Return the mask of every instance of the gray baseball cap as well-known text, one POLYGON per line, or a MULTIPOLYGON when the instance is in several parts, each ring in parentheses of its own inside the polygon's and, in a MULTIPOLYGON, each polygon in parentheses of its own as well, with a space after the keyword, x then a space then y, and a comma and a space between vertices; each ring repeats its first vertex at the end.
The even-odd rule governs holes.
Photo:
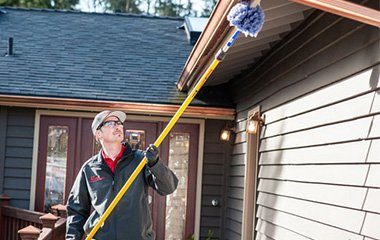
POLYGON ((125 113, 121 111, 116 111, 106 110, 99 113, 95 116, 91 126, 93 134, 95 135, 95 133, 98 128, 103 122, 106 118, 113 116, 117 117, 121 122, 124 122, 126 119, 126 115, 125 113))

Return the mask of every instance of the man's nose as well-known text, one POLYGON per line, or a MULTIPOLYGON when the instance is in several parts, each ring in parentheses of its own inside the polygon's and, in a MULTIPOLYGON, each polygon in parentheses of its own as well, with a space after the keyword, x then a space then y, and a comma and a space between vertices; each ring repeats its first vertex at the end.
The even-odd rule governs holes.
POLYGON ((115 130, 120 130, 121 131, 123 127, 123 125, 115 125, 115 130))

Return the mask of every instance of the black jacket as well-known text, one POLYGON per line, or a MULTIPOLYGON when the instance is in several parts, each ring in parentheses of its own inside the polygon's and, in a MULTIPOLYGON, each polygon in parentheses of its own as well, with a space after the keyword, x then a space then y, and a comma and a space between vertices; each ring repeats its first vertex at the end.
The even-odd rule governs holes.
MULTIPOLYGON (((82 167, 78 174, 68 198, 67 205, 67 212, 68 216, 67 220, 66 239, 72 239, 81 240, 84 232, 88 234, 93 227, 133 172, 144 156, 144 152, 140 150, 132 150, 130 146, 126 144, 126 148, 122 157, 117 164, 114 175, 104 161, 100 152, 88 160, 82 167), (90 214, 91 208, 95 210, 90 214)), ((100 240, 128 240, 155 239, 155 234, 152 228, 152 222, 148 202, 148 186, 152 187, 161 195, 166 195, 172 193, 176 188, 178 183, 178 179, 170 169, 159 161, 154 166, 150 168, 146 165, 137 177, 126 193, 122 198, 93 238, 100 240)))

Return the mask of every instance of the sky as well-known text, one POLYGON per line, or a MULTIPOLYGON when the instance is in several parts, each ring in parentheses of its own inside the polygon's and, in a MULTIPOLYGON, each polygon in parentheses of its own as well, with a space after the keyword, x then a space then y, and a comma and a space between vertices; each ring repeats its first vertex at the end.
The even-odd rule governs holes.
MULTIPOLYGON (((93 0, 80 0, 79 4, 75 7, 79 10, 85 12, 103 12, 104 10, 102 6, 97 6, 95 9, 92 4, 93 0)), ((204 1, 202 0, 192 0, 193 5, 193 9, 198 12, 198 14, 202 12, 204 1)))

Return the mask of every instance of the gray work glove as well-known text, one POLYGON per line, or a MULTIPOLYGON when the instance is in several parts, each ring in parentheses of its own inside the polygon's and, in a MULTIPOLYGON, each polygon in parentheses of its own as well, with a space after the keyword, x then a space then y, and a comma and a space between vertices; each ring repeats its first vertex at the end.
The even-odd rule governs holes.
POLYGON ((148 148, 146 149, 145 154, 146 157, 148 161, 147 165, 150 167, 152 167, 158 162, 159 158, 159 150, 154 144, 150 144, 148 148))

